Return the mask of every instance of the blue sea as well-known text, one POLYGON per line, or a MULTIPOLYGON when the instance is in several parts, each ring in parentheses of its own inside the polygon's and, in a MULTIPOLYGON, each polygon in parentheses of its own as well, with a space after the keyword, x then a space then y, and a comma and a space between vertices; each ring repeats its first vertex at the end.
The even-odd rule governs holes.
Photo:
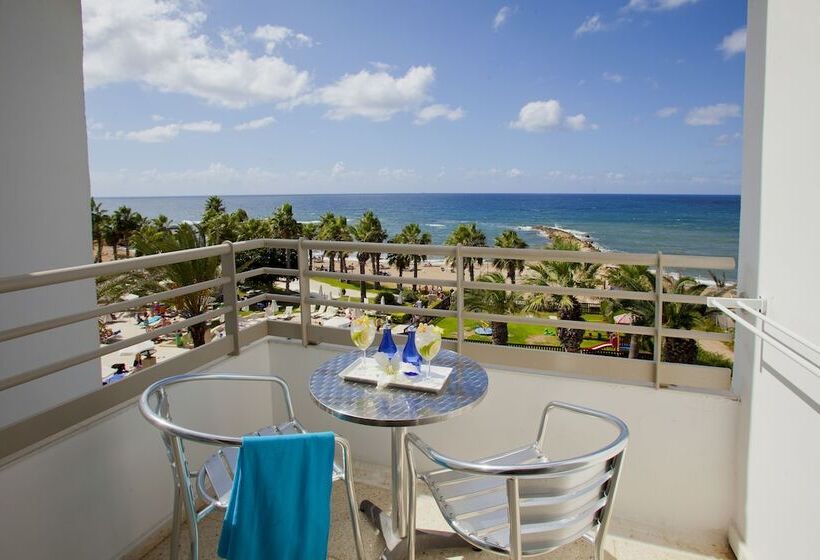
MULTIPOLYGON (((356 194, 229 196, 222 197, 228 212, 242 208, 254 217, 269 216, 281 203, 290 202, 299 221, 315 221, 327 211, 346 216, 351 224, 367 209, 375 211, 390 235, 398 232, 405 223, 415 222, 431 234, 434 244, 442 244, 453 228, 463 222, 476 222, 486 234, 489 244, 504 229, 515 229, 531 247, 542 247, 548 240, 532 227, 538 225, 562 228, 581 236, 587 236, 604 250, 630 252, 705 255, 738 257, 740 196, 544 194, 425 194, 356 194)), ((125 204, 149 218, 163 213, 176 222, 200 220, 207 197, 153 197, 97 198, 109 212, 125 204)), ((735 271, 726 271, 727 280, 735 279, 735 271)))

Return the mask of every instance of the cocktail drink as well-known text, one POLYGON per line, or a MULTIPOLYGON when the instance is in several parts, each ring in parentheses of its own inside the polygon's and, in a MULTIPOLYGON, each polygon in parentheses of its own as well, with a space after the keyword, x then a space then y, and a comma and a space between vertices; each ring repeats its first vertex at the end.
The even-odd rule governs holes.
POLYGON ((376 332, 376 326, 373 320, 365 314, 353 319, 351 326, 351 339, 356 347, 362 350, 362 358, 361 367, 364 368, 366 364, 366 350, 371 345, 374 340, 376 332))
POLYGON ((431 362, 440 351, 442 342, 442 337, 443 329, 434 325, 422 324, 417 328, 415 338, 416 348, 419 354, 426 363, 426 372, 425 377, 429 380, 431 372, 431 362))

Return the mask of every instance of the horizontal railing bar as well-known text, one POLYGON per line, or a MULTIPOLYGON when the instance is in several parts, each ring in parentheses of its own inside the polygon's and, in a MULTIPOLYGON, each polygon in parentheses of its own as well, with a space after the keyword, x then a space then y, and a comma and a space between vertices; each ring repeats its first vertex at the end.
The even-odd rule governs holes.
POLYGON ((456 311, 427 308, 406 307, 395 305, 384 305, 350 301, 309 298, 308 303, 311 305, 323 305, 333 307, 346 307, 377 311, 387 313, 405 313, 413 315, 440 317, 454 317, 458 315, 456 311))
MULTIPOLYGON (((476 258, 501 258, 514 260, 535 261, 578 262, 601 264, 621 264, 653 266, 657 264, 657 255, 653 254, 614 252, 575 251, 540 249, 515 249, 495 247, 462 246, 462 256, 476 258)), ((664 255, 664 265, 678 267, 693 268, 733 269, 735 265, 734 259, 730 257, 720 257, 677 255, 664 255)))
MULTIPOLYGON (((227 254, 231 250, 227 244, 209 246, 106 262, 36 272, 15 276, 0 278, 0 294, 5 293, 55 284, 105 276, 141 269, 151 268, 227 254)), ((233 247, 237 251, 244 251, 264 246, 263 240, 236 242, 233 247)))
POLYGON ((0 380, 0 392, 74 366, 154 338, 158 336, 179 330, 188 326, 206 321, 229 312, 233 309, 229 306, 225 306, 182 321, 163 327, 108 345, 100 347, 85 353, 8 377, 0 380))
POLYGON ((735 338, 731 333, 727 333, 693 330, 664 328, 661 331, 661 336, 669 338, 680 338, 700 340, 731 341, 735 338))
POLYGON ((334 252, 341 252, 354 253, 358 252, 379 253, 390 254, 388 253, 419 255, 455 256, 455 246, 429 245, 396 244, 388 243, 365 243, 333 241, 303 240, 303 247, 308 250, 318 250, 334 252))
POLYGON ((237 301, 237 309, 242 309, 263 301, 271 301, 271 294, 265 293, 253 297, 240 300, 237 301))
POLYGON ((383 284, 420 284, 450 287, 457 287, 457 281, 446 279, 420 278, 355 274, 349 273, 311 270, 305 273, 310 278, 331 278, 344 281, 355 282, 363 281, 366 282, 379 282, 383 284))
POLYGON ((604 299, 623 299, 653 301, 656 295, 652 292, 645 292, 597 289, 591 288, 575 288, 529 284, 504 284, 493 282, 464 282, 464 289, 481 290, 510 291, 529 293, 540 293, 558 295, 569 295, 594 297, 604 299))
POLYGON ((301 301, 299 296, 287 295, 281 294, 268 294, 268 301, 276 301, 277 304, 282 302, 289 303, 294 303, 299 304, 301 301))
POLYGON ((261 267, 253 270, 238 273, 236 276, 237 282, 241 282, 250 278, 266 274, 273 275, 294 277, 298 277, 298 270, 293 269, 270 267, 261 267))
POLYGON ((274 249, 298 249, 298 239, 283 239, 265 238, 257 241, 263 242, 265 248, 274 249))
POLYGON ((594 330, 651 336, 655 336, 655 329, 651 327, 593 322, 552 319, 537 317, 518 316, 471 312, 464 312, 464 318, 481 321, 511 323, 518 323, 539 325, 584 330, 594 330))
POLYGON ((9 340, 64 326, 78 322, 142 306, 148 304, 210 289, 215 288, 230 282, 230 278, 219 278, 212 280, 190 285, 145 296, 131 300, 127 300, 100 307, 87 311, 43 321, 10 329, 0 332, 0 343, 9 340))

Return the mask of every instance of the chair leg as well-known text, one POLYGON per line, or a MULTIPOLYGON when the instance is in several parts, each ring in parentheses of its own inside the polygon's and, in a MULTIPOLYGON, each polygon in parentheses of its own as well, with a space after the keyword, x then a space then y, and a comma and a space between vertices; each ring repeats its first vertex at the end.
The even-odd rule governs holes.
POLYGON ((178 560, 179 554, 179 548, 180 530, 182 511, 182 501, 181 488, 174 480, 174 497, 172 523, 171 538, 170 544, 171 548, 170 553, 170 560, 178 560))
POLYGON ((357 557, 360 560, 364 560, 364 553, 362 540, 359 521, 358 512, 352 478, 352 467, 347 448, 343 446, 342 451, 344 470, 344 481, 348 500, 349 514, 350 514, 357 557))
POLYGON ((407 526, 407 560, 415 560, 416 522, 416 509, 417 505, 416 498, 416 474, 415 469, 409 449, 408 448, 407 457, 408 472, 407 475, 407 526))

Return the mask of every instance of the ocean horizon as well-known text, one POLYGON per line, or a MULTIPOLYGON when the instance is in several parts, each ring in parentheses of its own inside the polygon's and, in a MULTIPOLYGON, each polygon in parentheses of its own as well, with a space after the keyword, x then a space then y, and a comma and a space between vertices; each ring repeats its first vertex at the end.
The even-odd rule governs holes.
MULTIPOLYGON (((402 193, 380 194, 355 194, 233 195, 220 196, 229 212, 242 208, 252 217, 267 217, 284 202, 291 202, 297 221, 314 223, 327 211, 346 216, 352 224, 367 210, 374 210, 391 237, 407 223, 415 222, 430 233, 434 244, 442 244, 458 223, 475 222, 486 233, 488 244, 505 229, 513 229, 533 248, 543 247, 549 240, 535 226, 557 227, 592 241, 605 251, 702 255, 738 257, 740 195, 555 194, 513 193, 476 194, 464 193, 402 193)), ((109 213, 123 204, 147 217, 164 214, 176 223, 200 220, 207 196, 164 196, 160 197, 94 197, 109 213)), ((734 280, 736 271, 726 271, 726 279, 734 280)))

